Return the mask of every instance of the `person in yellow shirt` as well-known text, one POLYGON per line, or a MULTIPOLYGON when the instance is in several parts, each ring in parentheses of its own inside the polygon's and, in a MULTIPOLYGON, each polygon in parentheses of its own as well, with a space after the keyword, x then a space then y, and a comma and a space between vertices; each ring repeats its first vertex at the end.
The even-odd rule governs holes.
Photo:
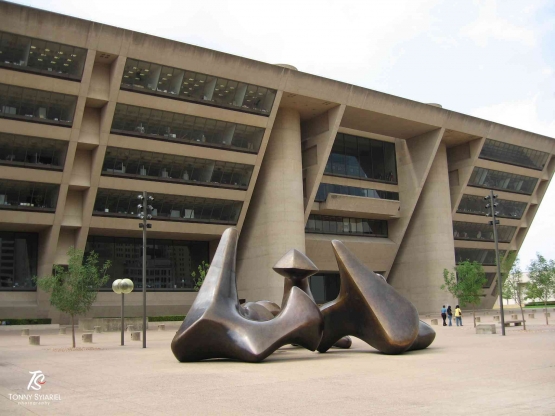
POLYGON ((458 327, 460 322, 460 326, 463 326, 462 321, 462 312, 459 306, 460 305, 456 305, 455 312, 455 316, 456 324, 458 327))

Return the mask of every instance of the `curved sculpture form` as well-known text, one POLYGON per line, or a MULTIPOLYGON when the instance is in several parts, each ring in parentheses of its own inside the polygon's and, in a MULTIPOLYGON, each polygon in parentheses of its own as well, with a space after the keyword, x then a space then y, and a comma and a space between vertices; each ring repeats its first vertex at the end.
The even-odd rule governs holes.
POLYGON ((424 349, 431 345, 435 338, 436 334, 432 327, 426 323, 420 320, 419 325, 419 330, 418 335, 416 339, 413 343, 408 349, 407 351, 417 350, 424 349))
POLYGON ((352 254, 341 241, 333 240, 332 245, 338 263, 341 281, 340 293, 337 299, 322 306, 321 310, 324 318, 324 335, 318 348, 318 352, 325 352, 344 336, 349 335, 356 336, 380 351, 387 354, 399 354, 409 349, 413 344, 417 347, 424 344, 415 343, 419 332, 419 320, 416 308, 380 277, 371 271, 352 254))
POLYGON ((281 346, 293 343, 314 351, 319 344, 323 330, 322 314, 310 297, 298 288, 292 288, 290 295, 280 313, 271 320, 262 322, 249 319, 251 307, 244 308, 239 305, 236 286, 235 266, 238 231, 229 227, 223 234, 219 245, 203 284, 186 318, 171 343, 171 349, 177 359, 182 362, 219 358, 235 359, 248 362, 260 362, 281 346))

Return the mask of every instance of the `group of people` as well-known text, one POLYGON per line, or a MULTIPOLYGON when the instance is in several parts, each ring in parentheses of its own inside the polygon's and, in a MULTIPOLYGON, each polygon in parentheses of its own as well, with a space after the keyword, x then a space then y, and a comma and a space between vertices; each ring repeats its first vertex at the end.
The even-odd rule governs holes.
MULTIPOLYGON (((441 311, 441 315, 443 322, 443 326, 448 326, 452 326, 452 320, 453 312, 450 305, 449 304, 447 308, 443 304, 441 311), (447 317, 449 321, 448 325, 447 325, 446 321, 447 317)), ((455 310, 455 316, 456 326, 463 326, 462 321, 462 312, 459 306, 460 305, 456 305, 455 310)))

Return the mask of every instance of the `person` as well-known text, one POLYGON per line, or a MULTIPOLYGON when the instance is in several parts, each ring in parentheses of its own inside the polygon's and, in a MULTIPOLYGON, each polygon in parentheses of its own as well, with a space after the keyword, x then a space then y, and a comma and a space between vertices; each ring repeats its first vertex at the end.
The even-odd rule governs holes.
POLYGON ((455 312, 456 325, 459 326, 463 326, 462 321, 462 312, 459 306, 460 305, 456 305, 455 312))
POLYGON ((450 305, 448 305, 447 310, 447 315, 449 322, 448 326, 452 326, 452 309, 450 305))
POLYGON ((445 305, 443 305, 441 309, 441 315, 443 322, 443 326, 447 326, 446 322, 446 318, 447 308, 446 310, 445 305))

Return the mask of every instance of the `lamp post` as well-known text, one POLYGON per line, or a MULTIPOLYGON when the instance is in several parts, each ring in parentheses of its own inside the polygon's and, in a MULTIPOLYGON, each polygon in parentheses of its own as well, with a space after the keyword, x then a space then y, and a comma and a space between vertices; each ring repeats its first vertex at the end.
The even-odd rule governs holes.
POLYGON ((143 234, 142 261, 142 280, 143 302, 143 348, 146 348, 146 326, 147 322, 146 313, 146 257, 147 235, 147 229, 153 226, 146 221, 152 218, 151 211, 152 213, 153 208, 149 203, 155 199, 145 191, 137 197, 141 202, 137 207, 139 211, 138 217, 143 221, 139 224, 139 228, 142 228, 143 234))
POLYGON ((490 195, 483 198, 488 201, 489 201, 485 208, 490 209, 490 213, 486 213, 486 216, 491 216, 492 220, 488 223, 493 226, 493 230, 495 246, 496 257, 497 273, 497 279, 499 295, 500 311, 500 316, 502 336, 505 336, 505 332, 504 317, 502 288, 503 284, 501 273, 500 258, 499 254, 497 226, 500 221, 495 217, 500 213, 494 209, 499 205, 495 201, 498 196, 493 193, 493 190, 490 190, 490 195))
POLYGON ((125 345, 124 344, 124 332, 125 328, 124 321, 124 295, 129 293, 133 290, 134 286, 133 282, 129 279, 118 279, 113 282, 112 287, 113 291, 117 294, 121 294, 121 346, 125 345))

